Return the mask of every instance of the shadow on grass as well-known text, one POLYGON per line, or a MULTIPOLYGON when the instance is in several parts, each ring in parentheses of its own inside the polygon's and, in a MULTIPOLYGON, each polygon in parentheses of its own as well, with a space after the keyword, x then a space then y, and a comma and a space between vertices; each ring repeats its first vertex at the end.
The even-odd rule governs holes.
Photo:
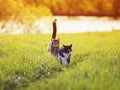
POLYGON ((79 61, 79 63, 82 62, 80 63, 84 62, 85 58, 90 56, 90 53, 85 53, 87 54, 77 54, 73 56, 73 59, 76 59, 71 63, 71 67, 75 67, 76 66, 79 61))

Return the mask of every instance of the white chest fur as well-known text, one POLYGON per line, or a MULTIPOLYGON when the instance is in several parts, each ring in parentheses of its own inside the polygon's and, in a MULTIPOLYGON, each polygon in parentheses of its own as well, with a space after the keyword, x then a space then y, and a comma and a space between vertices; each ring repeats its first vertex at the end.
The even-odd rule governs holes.
POLYGON ((71 53, 63 53, 64 57, 63 57, 58 54, 58 58, 61 62, 62 60, 62 64, 67 65, 68 65, 68 61, 67 60, 69 57, 71 53))

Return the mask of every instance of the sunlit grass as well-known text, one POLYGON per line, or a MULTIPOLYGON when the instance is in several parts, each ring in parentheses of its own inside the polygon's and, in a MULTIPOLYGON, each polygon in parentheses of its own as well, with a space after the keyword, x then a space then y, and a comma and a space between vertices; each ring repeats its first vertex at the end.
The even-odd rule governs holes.
POLYGON ((58 37, 60 37, 61 42, 61 46, 63 44, 68 44, 72 43, 73 45, 73 50, 70 65, 67 67, 60 65, 58 61, 47 53, 47 46, 49 42, 51 35, 44 35, 40 34, 36 35, 6 35, 0 36, 0 90, 11 90, 15 89, 28 90, 81 90, 79 89, 86 90, 119 90, 120 88, 119 83, 120 85, 120 32, 118 31, 115 31, 111 32, 103 32, 99 33, 99 32, 92 33, 70 34, 59 34, 58 37))

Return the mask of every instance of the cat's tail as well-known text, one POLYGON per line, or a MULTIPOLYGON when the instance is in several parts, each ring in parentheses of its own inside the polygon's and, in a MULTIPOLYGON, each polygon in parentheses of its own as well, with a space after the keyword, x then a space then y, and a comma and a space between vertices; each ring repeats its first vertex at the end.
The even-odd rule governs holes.
POLYGON ((52 39, 55 39, 56 37, 57 30, 57 26, 56 23, 57 19, 56 18, 53 22, 53 28, 52 39))

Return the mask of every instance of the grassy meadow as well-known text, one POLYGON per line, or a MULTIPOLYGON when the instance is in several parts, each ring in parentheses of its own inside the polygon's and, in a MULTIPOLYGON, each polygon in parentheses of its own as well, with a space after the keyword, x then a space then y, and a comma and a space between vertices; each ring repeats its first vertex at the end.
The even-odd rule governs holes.
POLYGON ((59 34, 56 36, 60 38, 61 46, 63 44, 67 45, 72 43, 73 45, 72 50, 73 48, 70 65, 67 67, 63 65, 62 65, 53 57, 47 52, 47 47, 49 42, 51 38, 51 34, 47 34, 25 35, 1 35, 0 38, 0 90, 119 90, 120 88, 120 32, 118 31, 114 31, 110 32, 99 32, 71 34, 59 34))

